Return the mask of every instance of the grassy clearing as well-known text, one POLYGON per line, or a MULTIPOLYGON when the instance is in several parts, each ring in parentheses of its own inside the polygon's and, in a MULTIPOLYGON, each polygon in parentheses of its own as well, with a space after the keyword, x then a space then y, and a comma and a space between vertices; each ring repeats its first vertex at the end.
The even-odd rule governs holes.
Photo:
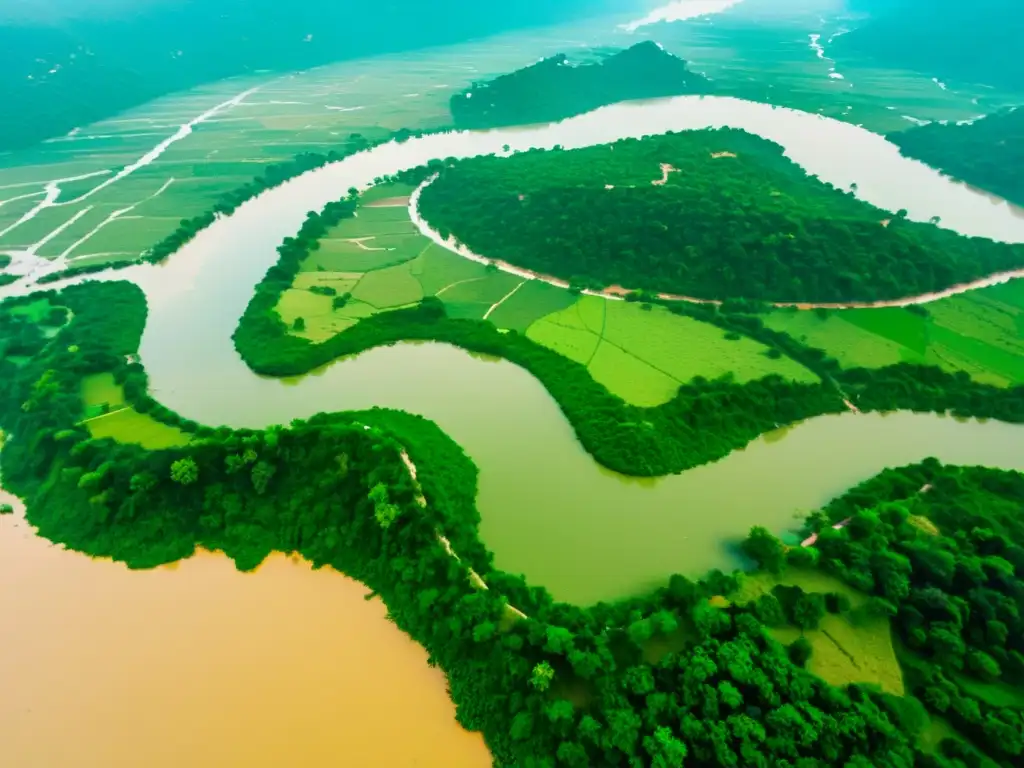
POLYGON ((955 675, 954 678, 958 685, 970 695, 996 707, 1004 707, 1024 710, 1024 691, 1018 687, 1001 681, 988 683, 963 675, 955 675))
POLYGON ((750 602, 769 592, 777 585, 798 586, 807 592, 844 594, 850 601, 852 609, 841 615, 829 614, 823 618, 818 629, 803 632, 794 626, 772 629, 772 636, 788 645, 802 635, 811 643, 814 650, 807 669, 831 684, 841 686, 854 682, 876 684, 886 691, 901 696, 904 692, 903 674, 893 644, 890 622, 886 617, 867 615, 860 609, 867 597, 830 574, 812 569, 789 568, 780 578, 761 572, 745 577, 733 598, 736 603, 750 602))
POLYGON ((38 299, 28 303, 11 308, 10 312, 14 315, 21 315, 27 317, 34 323, 39 324, 46 316, 54 306, 46 299, 38 299))
POLYGON ((547 315, 559 312, 574 304, 577 299, 566 290, 535 280, 528 282, 491 314, 489 320, 500 328, 512 329, 524 334, 532 323, 547 315))
POLYGON ((109 437, 126 444, 137 444, 149 450, 158 450, 187 445, 190 441, 190 436, 177 428, 168 426, 130 408, 93 418, 85 423, 93 438, 98 439, 109 437))
POLYGON ((281 319, 290 330, 291 334, 315 343, 320 343, 352 326, 355 321, 333 309, 333 298, 313 293, 307 290, 291 288, 283 292, 276 308, 281 319), (295 328, 295 323, 300 317, 305 327, 300 330, 295 328))
POLYGON ((82 382, 81 393, 84 406, 84 416, 86 420, 125 406, 125 402, 122 387, 116 383, 112 373, 103 373, 85 377, 82 382))

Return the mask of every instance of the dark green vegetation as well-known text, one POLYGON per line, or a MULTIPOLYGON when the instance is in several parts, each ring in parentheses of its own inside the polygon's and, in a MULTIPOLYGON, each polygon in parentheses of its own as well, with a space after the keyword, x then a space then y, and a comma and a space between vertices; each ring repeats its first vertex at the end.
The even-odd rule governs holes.
POLYGON ((320 0, 290 6, 273 0, 217 0, 213 6, 205 0, 114 4, 114 8, 93 10, 94 2, 46 3, 27 2, 20 8, 6 0, 0 10, 0 90, 5 108, 0 112, 0 151, 26 146, 59 135, 167 93, 234 76, 270 71, 295 71, 335 61, 451 43, 515 29, 632 7, 626 0, 514 0, 497 10, 474 0, 444 0, 428 4, 411 0, 391 0, 386 5, 368 4, 360 6, 320 0))
POLYGON ((444 236, 452 235, 478 254, 589 286, 619 285, 713 299, 745 298, 779 301, 833 302, 890 299, 930 292, 1024 264, 1024 246, 968 237, 888 213, 813 178, 784 156, 781 146, 739 130, 723 129, 669 134, 577 150, 532 151, 507 157, 476 157, 447 166, 421 196, 420 213, 444 236))
POLYGON ((690 71, 685 61, 666 52, 654 42, 644 41, 594 64, 572 65, 563 53, 487 82, 473 84, 471 88, 452 97, 450 107, 457 127, 475 129, 556 121, 621 101, 711 92, 711 84, 706 78, 690 71))
POLYGON ((1016 108, 993 114, 965 125, 933 123, 890 134, 887 138, 898 145, 904 155, 920 160, 957 179, 1000 196, 1018 205, 1024 206, 1024 109, 1016 108))
MULTIPOLYGON (((870 597, 865 609, 891 618, 902 647, 900 653, 910 691, 928 710, 952 724, 956 730, 1000 765, 1018 765, 1024 750, 1024 698, 1019 692, 1024 680, 1024 536, 1024 475, 983 468, 945 467, 932 460, 916 466, 888 470, 839 498, 809 520, 819 536, 814 549, 792 550, 786 556, 780 543, 762 530, 754 530, 745 548, 768 569, 782 571, 787 560, 805 565, 815 563, 870 597), (841 530, 830 527, 841 520, 848 522, 841 530)), ((973 753, 974 747, 948 745, 948 754, 973 753)))
POLYGON ((958 0, 853 0, 853 8, 873 14, 860 27, 836 39, 828 54, 841 62, 848 56, 866 57, 883 66, 915 70, 933 76, 1019 90, 1024 88, 1024 60, 1019 56, 1020 31, 1024 26, 1024 10, 1018 0, 977 0, 968 4, 958 0))
POLYGON ((822 379, 814 384, 794 383, 773 375, 741 385, 727 376, 711 381, 699 377, 680 387, 672 401, 650 408, 629 405, 594 380, 585 366, 538 344, 514 330, 502 332, 489 322, 451 318, 440 300, 430 297, 409 308, 376 314, 318 344, 292 334, 275 310, 281 296, 293 283, 303 260, 318 247, 319 238, 341 217, 352 215, 356 203, 350 196, 327 206, 322 214, 310 213, 297 238, 288 238, 279 249, 280 258, 257 287, 233 337, 238 353, 257 374, 273 376, 295 376, 310 372, 338 358, 404 340, 430 340, 449 343, 471 351, 504 358, 532 372, 556 399, 584 447, 604 466, 633 476, 656 476, 679 472, 722 457, 768 431, 820 414, 842 412, 847 398, 863 411, 909 409, 1024 422, 1024 388, 1000 388, 979 383, 963 373, 949 374, 936 367, 903 363, 875 369, 843 368, 821 350, 803 345, 787 334, 767 328, 761 318, 749 313, 758 307, 734 300, 721 307, 665 302, 670 311, 719 326, 723 332, 750 337, 815 372, 822 379))
MULTIPOLYGON (((253 568, 272 550, 295 553, 360 579, 384 599, 395 622, 428 649, 434 662, 446 671, 461 723, 483 732, 499 766, 753 766, 956 767, 978 765, 967 759, 923 754, 915 739, 924 717, 916 701, 863 685, 833 687, 792 662, 807 663, 808 648, 799 643, 788 648, 771 637, 770 624, 789 620, 811 628, 828 610, 845 611, 842 597, 785 592, 780 599, 730 603, 721 596, 735 593, 741 579, 715 572, 699 583, 675 575, 666 587, 636 599, 586 608, 554 603, 545 591, 497 570, 477 537, 476 468, 434 424, 402 413, 382 411, 331 415, 261 431, 200 428, 189 446, 156 452, 91 438, 79 425, 81 377, 108 372, 124 382, 130 377, 123 357, 137 348, 145 313, 142 296, 133 286, 114 283, 81 285, 44 298, 74 311, 74 321, 53 337, 21 331, 30 359, 20 367, 3 358, 0 385, 0 426, 13 437, 3 447, 4 480, 26 499, 28 518, 44 536, 89 554, 110 556, 141 568, 191 555, 197 546, 223 549, 243 569, 253 568), (416 465, 419 482, 413 480, 401 457, 404 450, 416 465), (437 538, 445 534, 461 559, 450 557, 437 538)), ((1022 566, 1006 539, 1020 531, 1008 521, 1024 483, 1020 476, 971 470, 1000 506, 991 518, 971 519, 953 551, 980 592, 969 600, 1007 614, 1014 572, 1022 566), (986 548, 970 566, 974 543, 986 548)), ((815 525, 852 507, 898 503, 926 471, 937 492, 925 501, 948 499, 940 473, 954 477, 952 493, 970 492, 955 470, 927 466, 903 471, 903 485, 885 475, 814 519, 815 525)), ((1019 752, 1019 713, 987 708, 982 726, 1002 739, 997 759, 1009 767, 1019 752)), ((888 508, 850 526, 849 540, 874 551, 891 515, 888 508)), ((0 307, 4 340, 25 308, 35 297, 0 307)), ((994 657, 1011 642, 997 630, 970 645, 994 657)), ((952 741, 942 751, 964 755, 970 747, 952 741)), ((949 601, 971 590, 957 587, 958 561, 949 601)), ((963 623, 969 634, 981 617, 963 623)), ((926 512, 942 526, 940 511, 926 512)))

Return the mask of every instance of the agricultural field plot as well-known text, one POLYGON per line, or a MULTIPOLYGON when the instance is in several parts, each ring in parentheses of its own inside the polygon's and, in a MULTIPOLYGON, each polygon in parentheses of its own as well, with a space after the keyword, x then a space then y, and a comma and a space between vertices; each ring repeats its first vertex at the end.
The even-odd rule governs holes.
POLYGON ((341 149, 353 133, 374 140, 398 129, 425 130, 449 126, 448 99, 475 79, 494 77, 516 68, 532 58, 557 53, 577 30, 553 29, 509 33, 490 39, 416 52, 344 62, 297 73, 234 78, 165 97, 23 151, 4 154, 0 166, 0 250, 30 250, 45 258, 66 257, 81 264, 134 258, 174 231, 181 220, 205 212, 222 195, 260 175, 268 164, 287 160, 302 152, 341 149), (15 226, 19 219, 43 201, 45 185, 53 183, 60 189, 55 205, 47 205, 33 218, 15 226), (131 207, 117 222, 105 223, 112 213, 131 207))
POLYGON ((657 307, 647 310, 637 304, 584 296, 573 306, 547 316, 529 326, 527 336, 537 342, 588 366, 593 377, 629 403, 653 407, 672 398, 680 385, 700 376, 711 379, 730 374, 741 383, 776 374, 795 381, 813 382, 817 378, 808 370, 788 358, 771 359, 763 345, 746 338, 733 341, 725 338, 725 333, 714 326, 676 315, 657 307))
POLYGON ((904 694, 903 673, 893 644, 891 626, 887 617, 868 615, 862 608, 868 597, 832 575, 818 570, 789 567, 780 578, 764 572, 745 577, 732 599, 739 603, 750 602, 769 592, 776 586, 798 586, 806 592, 833 593, 845 596, 850 602, 850 609, 841 614, 826 614, 818 629, 803 631, 795 627, 774 628, 771 633, 776 639, 788 645, 802 635, 812 644, 813 652, 807 666, 810 671, 834 685, 841 686, 851 683, 877 684, 885 691, 898 695, 904 694))
POLYGON ((136 444, 151 450, 183 446, 189 443, 191 437, 180 430, 157 421, 148 415, 139 413, 126 404, 121 386, 115 382, 112 374, 106 373, 86 377, 83 381, 81 391, 84 407, 84 423, 93 438, 98 439, 109 437, 126 444, 136 444))
POLYGON ((190 436, 176 428, 164 424, 145 414, 140 413, 131 408, 126 408, 90 419, 85 424, 94 439, 110 438, 126 444, 135 444, 150 450, 159 450, 187 445, 190 441, 190 436))
POLYGON ((906 309, 872 309, 835 311, 823 316, 813 312, 777 311, 767 316, 765 324, 777 330, 785 331, 811 346, 823 349, 845 367, 882 367, 903 361, 938 365, 948 371, 965 371, 980 381, 1000 386, 1024 384, 1024 282, 1019 280, 925 304, 925 314, 918 314, 906 309))
POLYGON ((430 295, 442 300, 450 318, 483 319, 493 309, 501 310, 508 302, 517 301, 507 316, 518 320, 523 329, 531 322, 557 308, 570 306, 575 300, 567 291, 534 283, 457 256, 420 235, 409 218, 406 198, 411 189, 408 185, 388 184, 376 187, 362 197, 357 216, 334 227, 303 262, 291 288, 282 294, 276 309, 291 334, 317 343, 322 342, 374 313, 409 306, 430 295), (335 297, 351 293, 351 298, 335 309, 335 297))

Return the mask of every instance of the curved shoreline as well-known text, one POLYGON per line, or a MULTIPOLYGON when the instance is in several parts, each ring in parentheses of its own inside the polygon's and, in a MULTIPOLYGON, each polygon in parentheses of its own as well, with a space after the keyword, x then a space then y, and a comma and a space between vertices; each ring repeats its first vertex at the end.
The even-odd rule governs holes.
MULTIPOLYGON (((1024 277, 1024 268, 995 273, 973 281, 957 284, 942 290, 894 299, 865 302, 823 302, 819 303, 794 301, 765 302, 775 308, 795 308, 799 310, 827 309, 832 310, 858 309, 895 308, 924 304, 987 287, 1001 284, 1024 277)), ((419 211, 419 202, 423 191, 437 180, 439 174, 435 174, 419 185, 409 198, 409 216, 421 235, 454 254, 474 262, 495 267, 500 271, 530 280, 535 280, 563 289, 569 289, 570 284, 562 279, 516 266, 502 260, 489 258, 476 253, 460 242, 452 235, 446 239, 426 221, 419 211)), ((657 293, 656 298, 665 301, 674 301, 706 305, 722 305, 722 300, 667 293, 657 293)), ((599 291, 584 289, 581 293, 610 300, 623 300, 625 295, 631 293, 632 289, 615 285, 599 291)))

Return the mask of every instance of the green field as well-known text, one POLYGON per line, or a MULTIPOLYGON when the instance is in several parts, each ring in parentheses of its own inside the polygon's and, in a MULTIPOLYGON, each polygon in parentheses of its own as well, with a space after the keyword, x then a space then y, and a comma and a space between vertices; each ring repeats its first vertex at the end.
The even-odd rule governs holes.
POLYGON ((789 333, 799 340, 824 350, 846 367, 880 367, 904 361, 934 364, 950 371, 965 371, 980 381, 1002 386, 1024 384, 1024 281, 1018 280, 1006 284, 974 291, 923 305, 928 315, 916 314, 906 309, 867 309, 832 311, 824 319, 814 312, 774 311, 765 320, 769 327, 789 333))
POLYGON ((138 445, 150 450, 158 450, 188 445, 190 436, 176 428, 164 424, 145 414, 141 414, 130 407, 93 418, 85 423, 93 438, 98 439, 110 437, 119 442, 138 445))
POLYGON ((814 382, 816 378, 813 373, 787 358, 771 359, 763 345, 746 338, 732 341, 717 327, 671 313, 658 307, 648 310, 637 304, 584 295, 572 306, 553 313, 530 325, 527 332, 529 338, 589 367, 594 378, 626 401, 637 405, 654 406, 670 400, 679 386, 699 376, 711 379, 730 374, 740 383, 774 374, 796 381, 814 382))
POLYGON ((812 644, 813 653, 807 665, 809 670, 833 685, 842 686, 851 683, 866 683, 878 685, 882 690, 899 695, 904 693, 903 675, 893 643, 889 618, 865 614, 861 609, 867 597, 833 576, 821 571, 789 567, 780 578, 762 571, 744 578, 734 598, 734 602, 749 602, 768 592, 777 585, 798 586, 806 592, 833 593, 844 595, 850 600, 851 610, 839 615, 826 614, 817 629, 804 631, 794 627, 775 628, 771 632, 776 639, 788 645, 802 635, 812 644))
POLYGON ((136 444, 151 450, 183 446, 189 443, 191 437, 180 430, 157 421, 148 415, 139 413, 126 403, 121 386, 116 383, 112 374, 104 373, 85 377, 82 382, 81 393, 84 406, 84 423, 93 438, 98 439, 109 437, 126 444, 136 444))

